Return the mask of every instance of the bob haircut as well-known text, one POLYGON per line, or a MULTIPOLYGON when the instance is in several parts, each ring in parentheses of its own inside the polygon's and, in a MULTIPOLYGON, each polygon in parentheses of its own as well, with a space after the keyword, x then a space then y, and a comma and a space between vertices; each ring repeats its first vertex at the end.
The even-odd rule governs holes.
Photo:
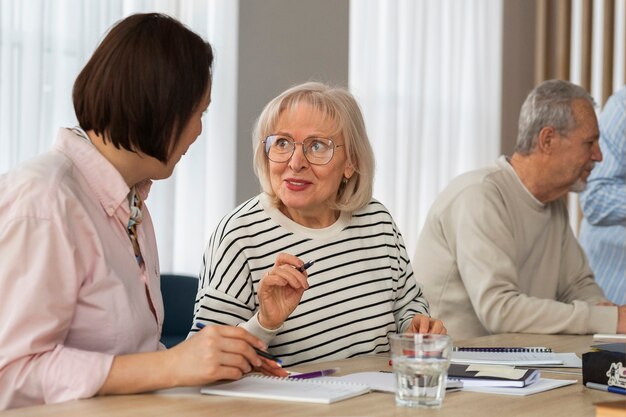
POLYGON ((576 128, 576 122, 572 107, 573 101, 581 99, 587 101, 595 108, 594 99, 582 87, 563 80, 554 79, 545 81, 534 88, 523 103, 520 113, 518 129, 518 137, 515 152, 524 155, 529 155, 535 147, 537 138, 541 130, 547 126, 551 126, 561 135, 566 136, 576 128))
POLYGON ((254 158, 254 170, 261 183, 262 190, 271 197, 275 206, 279 206, 281 202, 272 189, 269 174, 269 161, 265 154, 262 141, 273 132, 283 111, 293 111, 299 104, 304 103, 319 111, 325 118, 330 120, 335 127, 331 137, 343 136, 347 162, 353 166, 354 174, 340 185, 335 198, 329 205, 332 209, 351 212, 364 207, 371 201, 374 175, 374 156, 367 134, 363 117, 358 104, 353 96, 347 89, 329 86, 318 82, 308 82, 288 89, 267 104, 258 119, 253 134, 254 158))
POLYGON ((210 88, 212 77, 213 51, 210 45, 175 19, 163 14, 151 13, 132 15, 116 23, 109 31, 76 79, 73 89, 73 102, 79 125, 85 130, 93 130, 115 146, 133 152, 141 152, 166 163, 192 114, 198 107, 210 88))

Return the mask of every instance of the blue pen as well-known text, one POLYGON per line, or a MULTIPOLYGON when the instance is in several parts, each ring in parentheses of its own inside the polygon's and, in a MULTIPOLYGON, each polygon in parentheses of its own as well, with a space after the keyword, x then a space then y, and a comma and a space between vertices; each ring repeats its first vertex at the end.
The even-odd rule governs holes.
POLYGON ((598 390, 625 395, 626 395, 626 389, 624 388, 614 386, 610 386, 602 384, 591 382, 586 382, 586 387, 598 390))
MULTIPOLYGON (((258 355, 263 357, 274 361, 280 365, 282 365, 282 360, 269 353, 253 347, 253 348, 258 355)), ((204 328, 206 326, 205 324, 200 322, 196 322, 195 325, 200 329, 204 328)))
POLYGON ((316 262, 315 260, 311 260, 305 263, 301 267, 297 268, 298 271, 303 272, 311 266, 316 262))
POLYGON ((307 373, 303 373, 290 375, 289 376, 288 378, 295 379, 307 379, 321 377, 334 374, 335 373, 340 369, 338 368, 329 368, 331 369, 326 369, 307 373))

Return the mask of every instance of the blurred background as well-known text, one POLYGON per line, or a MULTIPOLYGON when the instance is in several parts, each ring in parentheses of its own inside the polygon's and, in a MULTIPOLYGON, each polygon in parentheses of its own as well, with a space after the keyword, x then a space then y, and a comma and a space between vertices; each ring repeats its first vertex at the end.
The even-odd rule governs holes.
MULTIPOLYGON (((429 206, 440 191, 456 175, 494 162, 500 154, 511 154, 516 140, 518 114, 523 99, 537 83, 550 78, 568 79, 590 90, 600 109, 610 94, 626 82, 626 0, 143 0, 0 0, 0 174, 51 147, 59 128, 76 125, 71 99, 73 81, 109 27, 121 18, 136 12, 163 12, 176 17, 214 45, 215 55, 213 101, 204 121, 203 133, 168 180, 156 182, 147 202, 156 226, 162 272, 197 275, 208 236, 221 217, 261 190, 252 169, 252 126, 266 103, 289 86, 311 80, 350 87, 362 106, 377 163, 374 196, 390 209, 403 234, 411 257, 429 206)), ((576 231, 579 218, 575 194, 569 197, 572 225, 576 231)))

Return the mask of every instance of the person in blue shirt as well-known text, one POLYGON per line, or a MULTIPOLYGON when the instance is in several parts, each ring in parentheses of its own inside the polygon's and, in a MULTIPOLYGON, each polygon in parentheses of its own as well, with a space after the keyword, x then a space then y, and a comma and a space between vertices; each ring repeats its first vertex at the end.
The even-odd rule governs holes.
POLYGON ((581 226, 579 241, 589 257, 589 262, 598 283, 604 291, 607 298, 618 305, 626 304, 626 84, 611 96, 604 107, 599 120, 600 134, 600 145, 604 160, 592 170, 586 190, 579 195, 584 217, 581 226))

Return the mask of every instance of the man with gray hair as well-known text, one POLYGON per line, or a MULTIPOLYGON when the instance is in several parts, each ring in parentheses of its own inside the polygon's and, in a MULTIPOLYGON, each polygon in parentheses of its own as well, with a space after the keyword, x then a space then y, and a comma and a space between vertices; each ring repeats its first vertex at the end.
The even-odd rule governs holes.
POLYGON ((431 305, 431 313, 445 322, 450 335, 456 340, 507 332, 553 334, 626 333, 626 306, 619 307, 609 302, 595 281, 586 258, 569 225, 567 209, 563 198, 570 191, 582 191, 595 162, 603 160, 598 143, 599 135, 593 100, 584 89, 566 81, 550 80, 542 83, 529 94, 521 109, 517 146, 511 157, 501 156, 495 166, 466 173, 454 179, 438 197, 431 208, 419 239, 413 262, 416 280, 423 284, 425 294, 431 305))

